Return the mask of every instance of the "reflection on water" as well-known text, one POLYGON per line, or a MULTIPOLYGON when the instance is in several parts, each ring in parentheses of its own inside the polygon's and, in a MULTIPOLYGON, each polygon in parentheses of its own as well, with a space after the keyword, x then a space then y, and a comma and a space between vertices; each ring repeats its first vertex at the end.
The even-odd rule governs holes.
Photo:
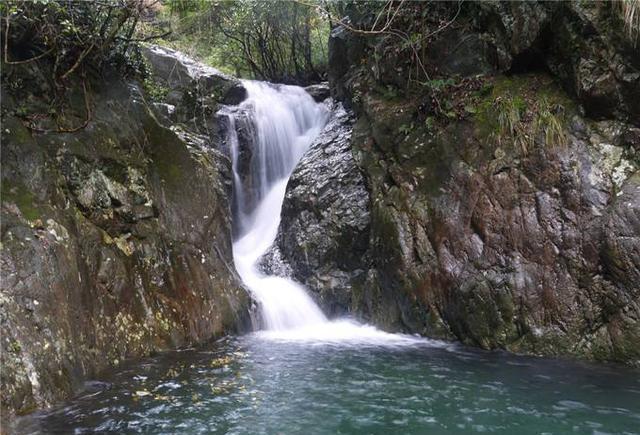
POLYGON ((100 382, 90 383, 85 393, 62 408, 20 419, 15 426, 15 433, 182 433, 287 434, 302 433, 351 434, 372 433, 461 434, 473 432, 487 432, 522 435, 547 433, 564 434, 640 433, 640 371, 614 366, 598 366, 565 361, 519 357, 500 352, 483 352, 427 340, 410 340, 384 343, 308 342, 253 334, 248 336, 226 339, 205 348, 168 353, 123 367, 100 382))

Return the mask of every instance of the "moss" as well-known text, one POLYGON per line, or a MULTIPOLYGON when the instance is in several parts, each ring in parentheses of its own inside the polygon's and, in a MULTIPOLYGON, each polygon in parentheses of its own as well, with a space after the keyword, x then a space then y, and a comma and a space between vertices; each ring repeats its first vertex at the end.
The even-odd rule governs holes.
POLYGON ((191 158, 188 151, 185 146, 174 132, 158 124, 154 117, 151 114, 145 121, 144 128, 146 136, 153 153, 151 164, 156 170, 161 179, 166 183, 164 187, 182 188, 185 176, 182 169, 185 160, 191 158))
POLYGON ((104 159, 101 163, 101 168, 106 176, 122 184, 126 184, 127 182, 129 172, 128 167, 124 164, 116 160, 112 159, 104 159))
POLYGON ((182 180, 182 172, 178 164, 167 155, 158 153, 153 160, 153 163, 162 181, 168 186, 179 186, 182 180))
POLYGON ((169 88, 168 88, 161 83, 148 76, 143 82, 143 88, 145 93, 151 101, 158 102, 164 102, 169 92, 169 88))
POLYGON ((15 353, 15 354, 19 354, 20 353, 22 349, 20 344, 16 341, 12 341, 9 346, 9 351, 15 353))
MULTIPOLYGON (((162 176, 163 174, 163 179, 167 180, 170 182, 180 179, 181 174, 180 168, 176 164, 170 163, 168 164, 162 164, 160 165, 162 176)), ((165 163, 167 162, 162 162, 165 163)))
POLYGON ((32 141, 32 137, 31 133, 27 128, 22 125, 18 123, 14 123, 10 130, 12 134, 11 137, 12 141, 14 141, 19 144, 23 144, 32 141))
POLYGON ((16 416, 25 416, 34 412, 38 410, 38 405, 34 403, 28 403, 27 405, 23 406, 19 409, 16 409, 15 414, 16 412, 16 416))
POLYGON ((391 207, 381 204, 377 204, 372 211, 372 219, 373 231, 377 239, 377 247, 381 252, 379 258, 384 259, 385 263, 395 261, 401 258, 400 235, 398 232, 398 226, 394 215, 394 211, 391 207))
POLYGON ((23 217, 29 221, 34 221, 42 216, 42 210, 36 204, 34 194, 21 184, 14 184, 7 180, 2 180, 2 202, 11 202, 15 204, 23 215, 23 217))

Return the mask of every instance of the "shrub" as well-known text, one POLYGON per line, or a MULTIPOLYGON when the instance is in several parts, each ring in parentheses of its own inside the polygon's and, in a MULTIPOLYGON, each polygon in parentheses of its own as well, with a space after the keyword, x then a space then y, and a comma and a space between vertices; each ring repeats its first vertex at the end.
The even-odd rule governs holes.
POLYGON ((135 29, 148 4, 143 0, 88 1, 50 0, 29 1, 19 0, 9 0, 1 3, 3 46, 2 62, 6 65, 19 65, 38 61, 51 67, 53 78, 57 81, 66 79, 74 74, 84 74, 89 70, 100 73, 107 69, 115 70, 124 75, 143 72, 143 66, 135 37, 135 29))

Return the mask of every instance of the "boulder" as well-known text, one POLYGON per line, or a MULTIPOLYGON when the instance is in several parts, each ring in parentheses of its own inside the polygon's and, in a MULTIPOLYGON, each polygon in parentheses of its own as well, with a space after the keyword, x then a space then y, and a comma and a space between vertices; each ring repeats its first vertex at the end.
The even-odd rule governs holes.
MULTIPOLYGON (((362 173, 369 198, 359 214, 368 217, 368 245, 359 247, 351 265, 339 264, 339 253, 326 262, 316 260, 332 246, 342 246, 340 233, 332 229, 329 210, 341 210, 351 203, 350 177, 343 186, 338 179, 324 184, 321 172, 289 184, 283 207, 283 227, 297 230, 278 235, 279 257, 290 265, 289 273, 315 291, 326 307, 347 307, 350 313, 388 329, 458 340, 488 349, 499 348, 534 354, 565 355, 640 365, 638 282, 637 194, 638 148, 638 53, 624 32, 619 14, 609 3, 485 2, 463 4, 460 15, 469 21, 454 22, 429 40, 425 68, 446 84, 436 92, 409 84, 411 57, 403 58, 397 40, 383 36, 364 38, 339 26, 331 32, 329 76, 332 95, 352 107, 357 115, 351 136, 351 152, 362 173), (505 119, 498 103, 511 102, 522 118, 513 122, 539 126, 538 130, 506 136, 498 118, 505 119), (337 202, 315 206, 312 188, 337 202), (346 290, 332 294, 326 289, 331 285, 346 290)), ((457 4, 424 5, 445 23, 456 13, 457 4)), ((354 14, 351 24, 365 26, 354 14)), ((300 168, 301 173, 313 166, 306 161, 300 168)))
POLYGON ((212 95, 216 100, 225 104, 236 105, 246 98, 246 91, 239 80, 216 69, 203 64, 192 59, 182 53, 172 49, 156 45, 144 46, 142 52, 150 65, 154 76, 168 85, 170 89, 196 90, 202 95, 212 95))
POLYGON ((350 144, 353 116, 338 103, 333 109, 329 122, 299 163, 289 181, 282 211, 280 229, 275 245, 279 253, 271 253, 265 261, 273 272, 289 271, 293 278, 306 285, 329 315, 343 314, 351 311, 351 292, 353 287, 362 285, 366 276, 366 268, 363 261, 368 249, 370 220, 368 207, 369 196, 364 183, 364 178, 351 153, 350 144), (283 262, 288 266, 274 271, 276 265, 283 262))
POLYGON ((321 102, 325 100, 330 97, 330 88, 328 82, 311 85, 304 88, 314 99, 317 102, 321 102))
POLYGON ((179 52, 165 47, 152 45, 144 47, 142 51, 150 66, 151 75, 147 80, 153 83, 153 87, 163 90, 160 101, 155 101, 156 114, 165 125, 179 124, 209 138, 210 143, 221 143, 223 125, 216 115, 222 105, 236 105, 246 98, 247 92, 243 85, 237 78, 229 76, 211 67, 201 64, 179 52), (175 107, 175 110, 166 110, 170 107, 175 107))

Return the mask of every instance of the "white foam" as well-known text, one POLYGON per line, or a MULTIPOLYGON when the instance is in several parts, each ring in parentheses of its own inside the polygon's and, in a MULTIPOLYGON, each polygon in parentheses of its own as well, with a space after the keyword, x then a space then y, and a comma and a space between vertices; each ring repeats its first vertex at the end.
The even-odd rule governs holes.
POLYGON ((369 325, 363 325, 349 319, 342 319, 313 325, 307 325, 297 328, 282 330, 268 330, 256 332, 257 337, 268 340, 317 344, 352 345, 399 346, 431 345, 437 342, 411 335, 387 333, 369 325))

